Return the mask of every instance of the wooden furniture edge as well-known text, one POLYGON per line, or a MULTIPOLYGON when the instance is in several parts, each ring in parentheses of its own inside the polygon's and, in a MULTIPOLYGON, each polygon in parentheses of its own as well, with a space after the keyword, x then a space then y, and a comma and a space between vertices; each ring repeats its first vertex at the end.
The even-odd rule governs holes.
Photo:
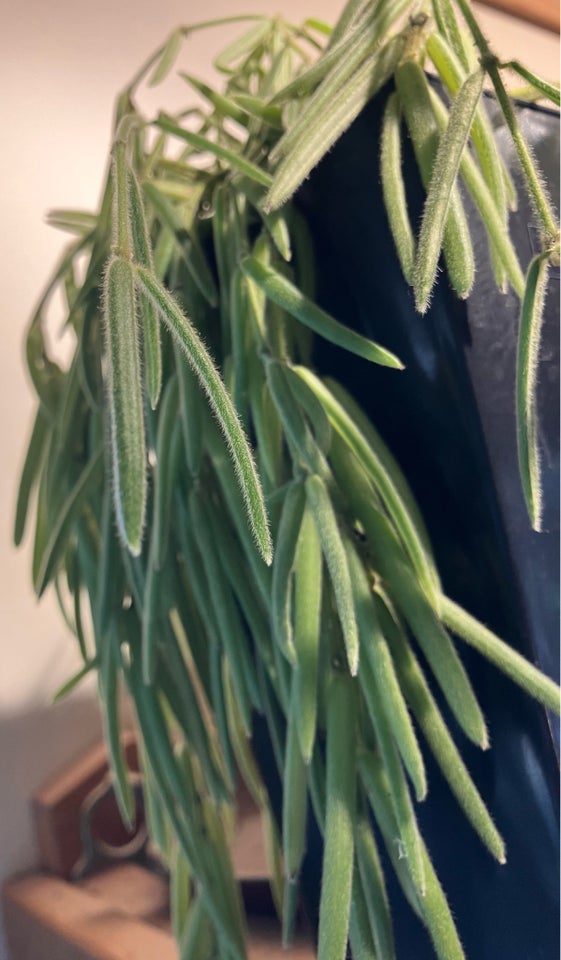
MULTIPOLYGON (((162 892, 165 882, 137 865, 120 866, 108 868, 106 877, 99 875, 77 885, 43 874, 18 877, 6 882, 2 892, 2 901, 10 960, 132 960, 177 960, 177 953, 167 919, 162 910, 162 892), (126 912, 120 894, 127 889, 130 911, 138 910, 143 913, 142 918, 126 912), (135 896, 140 889, 143 896, 135 896)), ((315 953, 309 941, 303 938, 298 940, 288 949, 282 947, 279 925, 270 918, 251 917, 248 946, 248 960, 315 960, 315 953)))
POLYGON ((560 23, 560 16, 559 5, 549 0, 477 0, 480 4, 500 11, 517 19, 526 21, 554 33, 559 33, 560 23))
POLYGON ((58 878, 42 875, 34 875, 14 879, 6 884, 2 893, 4 916, 10 960, 37 960, 40 956, 52 960, 132 960, 177 960, 177 952, 171 935, 163 929, 133 917, 124 915, 111 907, 105 900, 58 878))

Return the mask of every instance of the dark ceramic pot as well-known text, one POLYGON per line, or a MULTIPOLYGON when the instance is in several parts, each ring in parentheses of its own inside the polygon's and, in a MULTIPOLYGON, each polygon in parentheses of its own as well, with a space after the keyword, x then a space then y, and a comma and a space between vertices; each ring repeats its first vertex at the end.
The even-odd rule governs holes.
MULTIPOLYGON (((441 278, 428 315, 418 316, 396 260, 381 197, 378 156, 382 98, 370 104, 300 191, 299 203, 310 224, 316 247, 320 304, 344 322, 394 350, 407 365, 403 374, 383 369, 322 344, 315 359, 320 369, 343 381, 368 412, 399 461, 415 493, 429 529, 446 592, 553 676, 559 677, 558 633, 559 431, 558 277, 553 279, 547 306, 539 400, 545 483, 545 533, 535 535, 529 528, 518 478, 514 414, 514 370, 518 307, 515 297, 495 292, 486 243, 475 211, 469 211, 475 238, 478 276, 468 304, 458 301, 441 278)), ((508 865, 496 865, 474 834, 428 753, 429 798, 417 808, 421 828, 456 919, 468 959, 475 960, 551 960, 559 956, 559 878, 558 755, 551 717, 478 655, 462 646, 460 650, 488 721, 493 748, 484 754, 471 747, 441 703, 469 768, 507 843, 508 865)), ((399 960, 430 960, 435 956, 427 935, 404 900, 387 863, 387 876, 399 960)), ((552 113, 524 107, 520 117, 553 190, 558 185, 559 121, 552 113)), ((521 198, 512 228, 523 267, 532 255, 534 242, 529 211, 504 131, 498 130, 521 198)), ((312 829, 309 840, 303 891, 312 920, 317 920, 322 844, 312 829)), ((423 193, 411 155, 405 157, 406 181, 413 209, 420 212, 423 193)))

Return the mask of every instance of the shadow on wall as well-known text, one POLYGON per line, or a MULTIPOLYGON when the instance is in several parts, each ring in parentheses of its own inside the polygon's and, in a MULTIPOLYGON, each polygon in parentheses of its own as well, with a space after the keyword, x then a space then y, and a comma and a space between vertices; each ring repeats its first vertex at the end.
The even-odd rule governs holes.
MULTIPOLYGON (((48 704, 25 713, 0 716, 0 756, 2 760, 2 772, 0 794, 0 884, 11 874, 36 866, 38 856, 31 817, 31 796, 40 784, 79 755, 85 748, 98 741, 101 735, 98 707, 95 699, 82 693, 53 706, 48 704)), ((0 960, 8 960, 7 951, 0 922, 0 960)))

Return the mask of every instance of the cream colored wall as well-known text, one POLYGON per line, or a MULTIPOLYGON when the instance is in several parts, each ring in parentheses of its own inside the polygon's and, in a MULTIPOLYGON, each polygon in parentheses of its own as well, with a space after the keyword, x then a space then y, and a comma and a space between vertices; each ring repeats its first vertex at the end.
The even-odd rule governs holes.
MULTIPOLYGON (((245 8, 258 12, 281 12, 294 20, 311 14, 333 21, 342 6, 342 0, 207 0, 188 3, 109 0, 86 3, 81 0, 19 0, 3 7, 0 47, 0 88, 2 92, 2 147, 0 151, 0 259, 2 279, 0 286, 0 430, 4 464, 0 476, 0 616, 2 648, 0 674, 0 879, 36 862, 28 805, 34 786, 100 734, 91 684, 57 707, 48 706, 53 693, 78 663, 72 641, 66 634, 51 596, 37 605, 30 587, 30 546, 15 553, 10 544, 17 478, 27 440, 33 401, 23 366, 22 337, 36 297, 64 243, 64 237, 44 224, 43 215, 51 207, 95 208, 107 151, 113 98, 146 55, 177 23, 236 13, 245 8)), ((517 56, 551 78, 558 76, 559 45, 557 39, 485 9, 481 15, 499 53, 517 56)), ((186 47, 184 62, 194 74, 210 78, 210 59, 229 31, 219 30, 197 35, 186 47)), ((185 88, 172 82, 168 88, 173 97, 185 88)), ((145 102, 156 104, 154 93, 145 102)))

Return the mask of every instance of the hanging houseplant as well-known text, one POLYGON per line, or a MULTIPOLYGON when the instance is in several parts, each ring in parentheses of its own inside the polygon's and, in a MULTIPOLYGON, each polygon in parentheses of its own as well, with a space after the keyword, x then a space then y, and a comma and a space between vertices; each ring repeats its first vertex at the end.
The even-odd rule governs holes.
MULTIPOLYGON (((486 750, 490 739, 481 709, 451 634, 470 645, 550 710, 559 709, 557 686, 446 594, 423 519, 404 475, 376 429, 377 396, 366 414, 338 379, 321 375, 330 362, 336 373, 349 356, 386 368, 396 384, 408 375, 398 354, 342 323, 315 302, 321 237, 314 241, 305 189, 292 204, 289 199, 374 96, 381 105, 380 172, 385 209, 401 270, 421 314, 428 309, 441 256, 450 286, 463 299, 472 291, 475 263, 459 176, 480 217, 498 287, 514 291, 521 303, 516 406, 521 480, 532 525, 540 527, 541 505, 535 401, 537 354, 548 271, 558 258, 558 227, 502 80, 502 66, 489 50, 466 1, 434 0, 430 13, 402 0, 381 5, 351 0, 333 31, 314 19, 298 27, 261 16, 215 60, 226 81, 220 93, 184 73, 205 106, 148 121, 137 111, 136 94, 145 77, 157 84, 172 69, 184 39, 205 25, 177 30, 118 98, 110 166, 99 214, 56 210, 50 222, 75 234, 33 317, 27 340, 27 363, 40 402, 23 472, 16 521, 16 542, 22 540, 31 491, 37 487, 33 579, 38 596, 53 583, 66 620, 78 639, 84 664, 62 693, 96 670, 117 799, 125 821, 131 824, 135 809, 119 736, 119 694, 124 684, 135 706, 149 832, 170 872, 175 930, 183 957, 245 957, 244 916, 228 853, 236 775, 241 775, 262 810, 269 841, 273 893, 290 941, 305 863, 308 827, 314 820, 324 838, 317 940, 320 960, 343 960, 349 940, 354 957, 392 958, 395 948, 384 871, 391 870, 442 960, 464 957, 458 932, 417 822, 415 803, 427 795, 426 761, 418 740, 419 731, 475 833, 500 864, 506 860, 504 843, 450 733, 486 750), (524 278, 507 226, 515 191, 481 101, 484 78, 489 76, 519 159, 539 229, 540 247, 524 278), (47 353, 44 315, 49 296, 62 286, 77 345, 65 372, 47 353), (417 232, 400 161, 406 130, 426 196, 417 232), (283 786, 279 810, 263 756, 268 750, 283 786), (423 66, 436 68, 446 95, 429 85, 423 66), (94 635, 88 637, 81 606, 88 597, 94 635), (325 340, 336 350, 337 361, 321 359, 325 340), (77 282, 76 263, 86 255, 85 280, 77 282)), ((559 103, 558 90, 515 63, 510 65, 540 94, 559 103)), ((344 281, 352 299, 352 273, 344 281)))

